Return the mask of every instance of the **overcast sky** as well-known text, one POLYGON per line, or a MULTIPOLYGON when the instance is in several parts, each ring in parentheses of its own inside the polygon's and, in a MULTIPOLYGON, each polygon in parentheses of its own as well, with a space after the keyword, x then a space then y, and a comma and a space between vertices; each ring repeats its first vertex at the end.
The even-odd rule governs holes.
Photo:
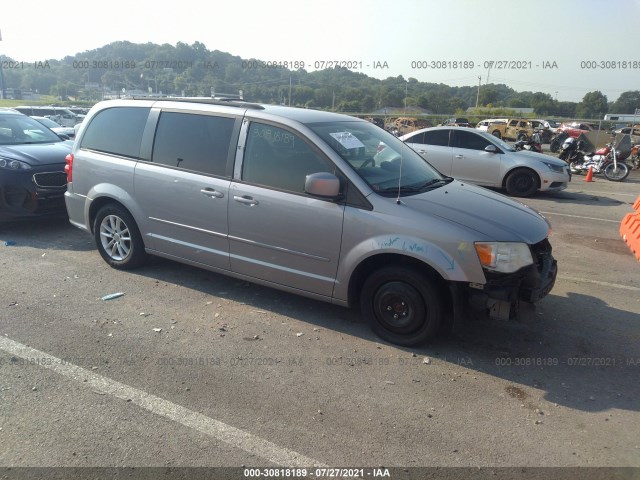
POLYGON ((315 62, 334 60, 354 62, 362 73, 378 78, 397 76, 457 86, 487 83, 504 83, 518 91, 543 91, 560 100, 579 101, 588 91, 601 90, 612 102, 624 91, 640 89, 640 0, 541 0, 529 1, 485 0, 250 0, 221 3, 189 0, 170 2, 124 0, 61 2, 31 0, 27 3, 3 2, 0 19, 0 53, 17 60, 33 62, 56 59, 97 48, 114 41, 126 40, 136 43, 202 42, 210 51, 216 49, 246 58, 276 61, 304 61, 307 70, 313 70, 315 62), (376 62, 388 64, 388 68, 372 69, 376 62), (485 68, 493 61, 493 69, 485 68))

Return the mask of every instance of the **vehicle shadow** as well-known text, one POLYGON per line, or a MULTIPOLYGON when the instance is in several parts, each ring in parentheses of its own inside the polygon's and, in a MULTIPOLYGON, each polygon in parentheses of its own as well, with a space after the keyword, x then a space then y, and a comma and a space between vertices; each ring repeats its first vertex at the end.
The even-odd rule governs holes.
POLYGON ((640 314, 614 308, 597 297, 571 292, 565 298, 551 294, 538 305, 525 305, 521 310, 519 320, 510 323, 488 320, 467 322, 464 329, 455 335, 440 340, 426 351, 431 350, 460 364, 463 358, 466 362, 463 366, 510 382, 504 392, 521 400, 542 396, 548 402, 579 410, 595 412, 616 408, 635 411, 640 410, 637 399, 640 394, 640 314))
POLYGON ((22 248, 27 247, 41 249, 88 251, 94 249, 95 245, 91 236, 71 225, 66 215, 61 215, 18 220, 9 222, 0 222, 0 248, 22 248))
MULTIPOLYGON (((538 192, 529 198, 537 200, 548 201, 556 203, 572 203, 586 205, 617 206, 630 202, 622 201, 616 199, 599 195, 595 195, 587 192, 574 192, 563 190, 564 191, 548 192, 538 192)), ((525 204, 528 198, 508 197, 514 200, 525 204)), ((501 190, 492 188, 487 188, 490 190, 505 195, 505 192, 501 190)))
POLYGON ((608 197, 587 192, 560 191, 558 192, 538 192, 534 197, 536 200, 549 201, 556 203, 570 203, 588 205, 611 206, 615 206, 624 204, 628 202, 608 197))
MULTIPOLYGON (((503 322, 486 319, 467 320, 458 332, 440 335, 424 347, 406 348, 388 345, 410 355, 427 356, 437 361, 453 364, 506 381, 504 394, 514 398, 532 409, 536 408, 535 398, 541 397, 549 402, 583 411, 603 411, 614 408, 638 411, 640 406, 636 399, 640 396, 640 318, 639 314, 613 308, 596 297, 570 292, 567 297, 549 295, 537 306, 523 304, 518 321, 503 322)), ((148 265, 131 273, 197 290, 212 296, 246 304, 250 308, 268 311, 303 321, 314 327, 328 329, 377 344, 386 344, 372 332, 356 311, 313 300, 162 259, 156 258, 148 265)))

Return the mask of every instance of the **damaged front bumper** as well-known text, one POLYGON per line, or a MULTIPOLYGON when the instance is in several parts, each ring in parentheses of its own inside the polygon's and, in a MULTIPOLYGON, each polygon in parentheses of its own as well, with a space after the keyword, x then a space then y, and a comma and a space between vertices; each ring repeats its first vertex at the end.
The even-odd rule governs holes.
POLYGON ((488 313, 490 317, 502 320, 514 319, 517 315, 520 301, 535 303, 545 297, 553 288, 557 274, 557 261, 553 258, 551 244, 546 239, 530 247, 534 263, 515 272, 509 274, 485 271, 486 283, 481 284, 458 283, 450 285, 454 308, 454 319, 460 315, 465 316, 464 308, 470 308, 476 311, 488 313))

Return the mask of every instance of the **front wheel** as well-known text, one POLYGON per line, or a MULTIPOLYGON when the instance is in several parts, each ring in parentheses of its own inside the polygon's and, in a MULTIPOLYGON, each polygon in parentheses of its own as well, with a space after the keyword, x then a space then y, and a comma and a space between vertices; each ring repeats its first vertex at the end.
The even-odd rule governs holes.
POLYGON ((496 130, 492 132, 492 135, 498 138, 499 139, 501 139, 501 134, 499 130, 496 130))
POLYGON ((411 346, 423 343, 435 335, 442 320, 443 310, 442 295, 432 280, 415 269, 403 267, 386 267, 372 273, 364 283, 361 291, 360 300, 361 312, 375 333, 383 339, 395 344, 403 346, 411 346))
POLYGON ((114 268, 123 270, 135 268, 143 264, 146 259, 146 254, 143 241, 137 225, 129 212, 119 205, 110 204, 101 208, 96 215, 94 223, 94 237, 99 253, 108 264, 114 268))
POLYGON ((534 194, 538 190, 539 184, 537 174, 531 170, 527 169, 516 169, 509 174, 506 180, 505 185, 508 194, 517 197, 528 197, 534 194))
POLYGON ((629 169, 625 162, 616 162, 617 164, 614 169, 614 163, 609 164, 604 168, 603 172, 606 178, 611 181, 618 182, 625 180, 629 174, 629 169))

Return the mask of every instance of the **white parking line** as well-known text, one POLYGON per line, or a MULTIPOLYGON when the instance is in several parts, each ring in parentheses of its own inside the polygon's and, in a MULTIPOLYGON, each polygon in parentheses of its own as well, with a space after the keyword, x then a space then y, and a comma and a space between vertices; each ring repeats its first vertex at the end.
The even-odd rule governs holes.
POLYGON ((135 388, 99 375, 75 365, 64 362, 60 359, 7 338, 0 336, 0 349, 26 360, 38 358, 40 365, 90 388, 133 403, 144 409, 193 429, 278 465, 295 467, 326 466, 316 460, 277 445, 252 434, 135 388))
POLYGON ((586 283, 590 283, 603 286, 622 289, 627 290, 640 292, 640 287, 636 287, 627 285, 616 284, 602 281, 576 277, 566 276, 562 275, 558 275, 557 278, 563 280, 579 282, 586 283))
POLYGON ((539 212, 544 215, 552 215, 570 217, 574 218, 578 218, 592 220, 615 223, 620 223, 622 219, 618 220, 605 219, 601 218, 582 216, 567 214, 552 212, 544 211, 539 212))

